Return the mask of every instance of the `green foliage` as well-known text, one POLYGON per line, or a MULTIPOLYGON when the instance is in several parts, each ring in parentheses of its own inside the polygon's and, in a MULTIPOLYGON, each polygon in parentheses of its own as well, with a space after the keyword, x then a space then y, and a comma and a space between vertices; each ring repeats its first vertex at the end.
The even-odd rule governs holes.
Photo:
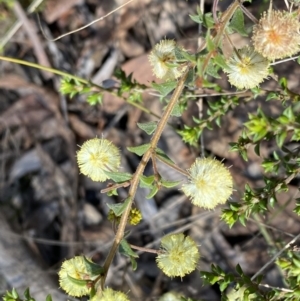
POLYGON ((105 171, 105 175, 106 173, 109 177, 111 179, 115 182, 118 183, 123 183, 129 181, 132 177, 132 175, 128 173, 115 172, 111 172, 105 171))
POLYGON ((127 147, 128 150, 133 153, 137 154, 138 156, 142 156, 150 147, 152 145, 148 144, 144 144, 136 147, 127 147))
MULTIPOLYGON (((18 293, 14 287, 12 290, 6 292, 4 296, 3 297, 3 301, 35 301, 35 298, 31 296, 30 291, 30 290, 28 287, 24 292, 24 298, 21 297, 18 293)), ((52 301, 52 298, 50 294, 49 293, 46 297, 46 301, 52 301)))
POLYGON ((132 270, 135 271, 137 267, 137 263, 135 259, 139 257, 138 254, 133 251, 129 244, 126 240, 127 239, 122 239, 122 240, 119 247, 119 252, 124 255, 130 258, 131 263, 132 267, 132 270))
POLYGON ((177 81, 168 81, 161 84, 152 83, 152 87, 160 93, 162 97, 166 97, 169 93, 173 91, 177 85, 177 81))
POLYGON ((126 209, 127 208, 130 201, 130 200, 128 197, 124 202, 115 204, 107 204, 108 207, 113 211, 116 216, 121 216, 122 214, 126 209))
POLYGON ((212 16, 212 13, 207 13, 203 14, 200 9, 199 7, 197 10, 197 15, 190 15, 190 18, 195 22, 199 24, 203 24, 204 26, 205 27, 209 29, 214 27, 214 20, 212 16))
POLYGON ((285 301, 289 301, 300 300, 300 290, 299 286, 300 280, 300 254, 293 251, 288 251, 285 255, 284 257, 279 258, 276 262, 276 263, 286 274, 286 280, 287 284, 291 291, 286 292, 284 295, 284 299, 285 301))
POLYGON ((211 265, 211 272, 206 272, 202 271, 200 274, 205 283, 212 285, 218 283, 220 290, 222 294, 222 300, 226 301, 241 300, 257 300, 261 301, 272 300, 275 293, 273 292, 267 292, 260 289, 260 284, 263 277, 259 277, 255 280, 251 280, 251 278, 243 273, 243 271, 239 265, 236 266, 236 274, 226 272, 216 265, 211 265), (234 285, 233 289, 228 290, 233 283, 234 285))
POLYGON ((104 273, 105 272, 102 266, 99 265, 93 262, 84 256, 83 256, 86 268, 89 273, 92 277, 94 276, 98 276, 104 273))
POLYGON ((237 32, 238 33, 243 36, 248 36, 248 35, 245 29, 244 19, 244 15, 241 9, 237 9, 234 14, 230 22, 229 28, 233 31, 237 32))
POLYGON ((75 79, 66 77, 65 77, 61 79, 60 91, 62 94, 67 95, 71 98, 72 98, 77 95, 85 95, 87 98, 87 102, 91 105, 93 105, 102 104, 102 100, 103 96, 100 92, 96 91, 95 93, 93 90, 93 85, 91 84, 84 84, 75 79))
POLYGON ((137 126, 149 135, 150 135, 156 130, 157 126, 157 122, 151 121, 152 122, 141 123, 137 123, 137 126))

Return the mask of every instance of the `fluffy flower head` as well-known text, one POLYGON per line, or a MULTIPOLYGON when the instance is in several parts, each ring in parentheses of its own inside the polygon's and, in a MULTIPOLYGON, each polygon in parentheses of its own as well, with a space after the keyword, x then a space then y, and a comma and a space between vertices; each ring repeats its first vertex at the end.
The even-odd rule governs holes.
POLYGON ((233 85, 240 89, 250 89, 255 87, 259 85, 268 75, 269 61, 262 56, 258 53, 251 47, 246 46, 238 50, 238 54, 234 52, 232 57, 227 61, 228 68, 224 71, 228 74, 229 82, 233 85))
POLYGON ((214 159, 208 158, 198 158, 191 167, 188 171, 190 175, 189 178, 189 183, 182 186, 182 190, 186 196, 190 197, 193 204, 204 208, 211 209, 215 208, 219 204, 224 204, 230 196, 232 192, 233 188, 233 181, 231 175, 229 171, 221 162, 214 159))
POLYGON ((185 237, 183 233, 177 234, 172 234, 164 236, 161 240, 161 246, 162 252, 157 256, 156 261, 159 267, 166 275, 170 277, 174 277, 178 276, 182 277, 190 273, 195 270, 200 256, 196 243, 188 236, 185 237))
POLYGON ((175 61, 177 61, 176 54, 176 45, 175 41, 171 40, 161 40, 155 47, 151 52, 149 56, 149 60, 153 70, 154 75, 158 78, 168 81, 176 79, 180 77, 184 72, 186 67, 182 66, 175 61))
POLYGON ((86 295, 88 295, 90 291, 90 287, 88 286, 87 281, 90 277, 83 257, 81 256, 77 256, 69 260, 64 261, 58 274, 59 276, 59 281, 60 287, 70 295, 70 296, 79 297, 86 295))
POLYGON ((255 50, 261 54, 265 57, 270 60, 280 59, 291 56, 299 52, 300 37, 299 30, 300 26, 296 15, 288 12, 271 10, 267 13, 264 13, 258 24, 254 27, 252 40, 254 45, 255 50))
POLYGON ((77 160, 79 168, 81 173, 89 177, 94 181, 103 182, 109 178, 104 171, 111 172, 117 171, 120 165, 120 154, 118 148, 112 144, 109 140, 105 139, 95 138, 85 142, 77 153, 77 160))
POLYGON ((92 301, 130 301, 126 294, 123 293, 119 291, 116 291, 110 288, 107 288, 102 291, 101 290, 97 291, 96 295, 90 300, 92 301))

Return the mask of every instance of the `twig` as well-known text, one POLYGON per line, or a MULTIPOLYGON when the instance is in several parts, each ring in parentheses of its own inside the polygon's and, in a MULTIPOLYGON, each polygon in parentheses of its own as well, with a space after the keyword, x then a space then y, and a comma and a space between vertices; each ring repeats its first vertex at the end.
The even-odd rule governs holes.
POLYGON ((259 275, 270 265, 286 250, 300 238, 300 234, 297 235, 297 236, 288 243, 277 253, 254 275, 251 278, 252 281, 259 275))
MULTIPOLYGON (((22 25, 23 24, 22 20, 18 19, 8 31, 4 37, 0 40, 0 49, 4 47, 7 43, 14 35, 22 25)), ((34 0, 30 5, 27 10, 28 13, 31 13, 35 11, 36 9, 44 0, 34 0)))
MULTIPOLYGON (((126 6, 136 0, 130 0, 128 1, 122 5, 111 11, 107 14, 77 29, 73 30, 61 35, 54 39, 49 39, 44 32, 42 28, 41 24, 40 24, 40 28, 45 38, 49 41, 56 41, 64 37, 80 31, 102 20, 114 13, 122 8, 126 6)), ((39 14, 38 17, 39 23, 40 23, 39 14)))
MULTIPOLYGON (((36 32, 31 24, 28 19, 22 7, 19 3, 18 1, 15 1, 13 6, 13 10, 14 12, 18 18, 22 23, 25 31, 32 43, 32 46, 35 54, 39 63, 44 66, 49 67, 51 66, 47 56, 42 46, 42 44, 36 32)), ((47 79, 53 78, 53 74, 48 72, 42 71, 43 76, 47 79)))

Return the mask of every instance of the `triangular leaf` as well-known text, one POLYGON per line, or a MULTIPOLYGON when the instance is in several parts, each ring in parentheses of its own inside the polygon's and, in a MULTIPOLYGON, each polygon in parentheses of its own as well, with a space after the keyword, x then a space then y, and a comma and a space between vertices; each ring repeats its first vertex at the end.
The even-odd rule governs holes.
POLYGON ((158 191, 158 187, 157 186, 153 186, 151 190, 147 196, 146 195, 146 199, 149 199, 155 196, 158 191))
POLYGON ((180 182, 181 181, 169 181, 161 179, 161 184, 163 187, 170 188, 177 186, 180 182))
POLYGON ((52 297, 49 293, 46 297, 46 300, 44 301, 52 301, 52 297))
POLYGON ((68 273, 67 276, 68 280, 70 280, 70 281, 78 286, 86 286, 89 281, 90 280, 86 280, 78 279, 71 277, 68 273))
POLYGON ((120 253, 129 257, 139 258, 137 257, 139 257, 137 253, 134 252, 128 243, 125 239, 122 239, 120 245, 120 253))
POLYGON ((172 113, 171 111, 171 116, 178 117, 180 117, 182 114, 181 110, 181 106, 177 103, 173 108, 172 113))
POLYGON ((172 165, 175 164, 165 153, 164 151, 159 148, 156 148, 156 157, 163 162, 165 162, 172 165))
POLYGON ((104 171, 107 176, 115 182, 117 183, 121 183, 131 180, 132 176, 131 174, 127 173, 116 172, 112 172, 104 171))
POLYGON ((244 16, 244 15, 241 9, 237 9, 234 14, 230 23, 230 27, 243 36, 248 36, 247 32, 245 31, 244 16))
POLYGON ((24 290, 24 295, 27 300, 32 299, 32 296, 31 296, 29 288, 26 288, 25 292, 24 290))
POLYGON ((141 156, 149 149, 151 145, 149 144, 145 144, 135 147, 127 147, 127 148, 129 151, 134 153, 140 156, 141 156))
POLYGON ((168 81, 161 84, 153 83, 152 82, 152 87, 156 90, 164 97, 168 95, 172 90, 174 90, 178 83, 177 81, 168 81))
POLYGON ((157 126, 157 122, 151 121, 152 122, 141 123, 137 123, 137 125, 138 127, 149 135, 150 135, 156 130, 157 126))
POLYGON ((137 269, 137 264, 136 260, 132 257, 130 257, 130 259, 133 272, 134 271, 137 269))
POLYGON ((86 268, 87 268, 88 273, 92 276, 97 276, 103 274, 104 274, 104 268, 99 265, 93 262, 84 256, 83 256, 86 268))
POLYGON ((108 207, 113 211, 116 216, 121 216, 123 212, 124 212, 128 205, 130 201, 130 198, 127 198, 123 203, 113 204, 107 204, 108 207))
POLYGON ((146 177, 148 176, 141 175, 140 178, 140 187, 147 188, 151 187, 154 180, 154 175, 150 176, 146 177))

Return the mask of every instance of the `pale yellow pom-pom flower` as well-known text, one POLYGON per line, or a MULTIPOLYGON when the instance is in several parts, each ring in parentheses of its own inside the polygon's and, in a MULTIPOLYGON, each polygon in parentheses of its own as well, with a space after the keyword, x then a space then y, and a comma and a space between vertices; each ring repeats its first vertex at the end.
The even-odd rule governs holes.
POLYGON ((208 158, 198 158, 196 160, 188 171, 189 173, 189 183, 182 186, 182 190, 186 196, 190 197, 192 203, 197 206, 209 209, 213 209, 219 204, 224 204, 232 193, 233 189, 233 181, 230 173, 228 169, 221 162, 214 159, 208 158))
POLYGON ((182 75, 186 68, 186 66, 183 66, 177 63, 176 52, 176 45, 175 41, 171 40, 163 40, 158 43, 151 52, 149 56, 149 61, 152 67, 153 73, 157 78, 167 81, 173 80, 178 78, 182 75))
POLYGON ((156 261, 159 267, 167 276, 171 277, 175 277, 177 276, 182 277, 190 273, 195 270, 200 256, 196 243, 188 236, 185 237, 183 233, 177 234, 171 234, 164 236, 161 240, 161 253, 157 256, 156 261))
POLYGON ((110 288, 107 288, 102 291, 100 289, 90 301, 130 301, 127 295, 122 292, 118 291, 116 291, 110 288))
POLYGON ((77 153, 77 160, 79 168, 81 173, 89 177, 94 181, 102 182, 110 178, 105 174, 105 171, 110 172, 117 172, 120 165, 120 154, 119 149, 115 146, 107 139, 94 138, 85 142, 77 153))
POLYGON ((300 42, 300 35, 299 31, 300 25, 297 14, 289 13, 291 12, 277 11, 271 10, 266 13, 264 13, 258 24, 254 26, 252 39, 255 50, 261 54, 265 57, 270 60, 280 59, 291 56, 295 54, 300 50, 299 46, 300 42))
POLYGON ((258 53, 251 47, 246 46, 236 52, 234 52, 231 58, 227 62, 228 69, 223 70, 228 74, 229 82, 233 85, 240 89, 249 89, 253 88, 257 86, 267 78, 269 73, 268 69, 269 67, 269 61, 262 56, 258 53))
POLYGON ((79 297, 90 294, 90 287, 84 282, 90 279, 90 277, 83 256, 77 256, 73 258, 64 261, 58 274, 59 276, 59 283, 61 288, 66 291, 69 296, 79 297), (78 283, 81 281, 83 283, 78 283), (79 280, 77 283, 76 280, 79 280))

